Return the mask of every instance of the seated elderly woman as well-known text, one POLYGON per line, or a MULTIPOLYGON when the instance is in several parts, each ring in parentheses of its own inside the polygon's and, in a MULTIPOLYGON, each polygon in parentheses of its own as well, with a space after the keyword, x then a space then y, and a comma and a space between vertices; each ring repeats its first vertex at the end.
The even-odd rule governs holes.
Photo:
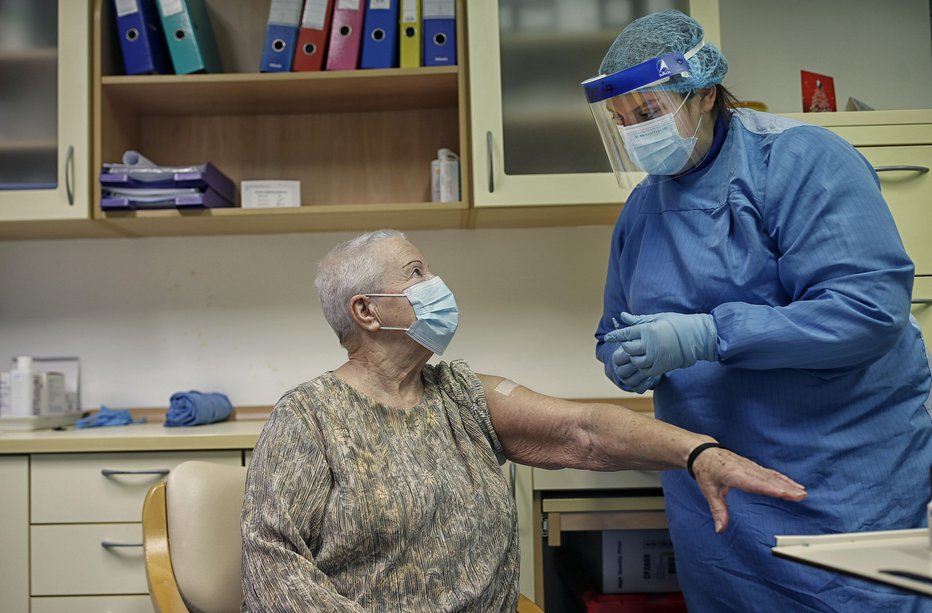
POLYGON ((542 395, 501 377, 476 374, 462 361, 429 365, 427 360, 445 350, 457 326, 458 308, 451 292, 430 270, 423 255, 397 231, 381 229, 334 247, 320 265, 316 280, 324 315, 349 355, 345 364, 287 392, 275 407, 255 447, 248 474, 242 519, 244 611, 514 611, 518 597, 518 532, 515 506, 499 466, 506 460, 539 467, 601 470, 690 468, 709 505, 718 532, 727 527, 726 494, 730 488, 791 500, 803 500, 806 490, 788 478, 719 447, 705 445, 715 441, 611 404, 582 404, 542 395))

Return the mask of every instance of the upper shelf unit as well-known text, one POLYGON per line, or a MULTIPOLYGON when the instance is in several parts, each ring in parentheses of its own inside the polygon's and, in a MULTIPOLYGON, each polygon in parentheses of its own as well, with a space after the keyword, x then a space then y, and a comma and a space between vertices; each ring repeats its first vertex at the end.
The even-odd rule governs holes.
MULTIPOLYGON (((431 203, 430 164, 441 147, 458 151, 465 165, 466 127, 465 70, 460 66, 290 73, 258 73, 258 68, 269 4, 267 0, 206 0, 225 72, 218 74, 123 76, 112 1, 94 0, 94 170, 105 162, 118 162, 127 150, 136 150, 161 165, 212 163, 239 185, 242 180, 298 180, 301 184, 302 207, 275 210, 234 208, 190 210, 102 211, 100 190, 95 185, 93 215, 127 235, 212 234, 367 229, 388 225, 410 229, 463 227, 467 214, 465 186, 459 203, 431 203)), ((458 20, 459 59, 464 58, 462 20, 458 20)))

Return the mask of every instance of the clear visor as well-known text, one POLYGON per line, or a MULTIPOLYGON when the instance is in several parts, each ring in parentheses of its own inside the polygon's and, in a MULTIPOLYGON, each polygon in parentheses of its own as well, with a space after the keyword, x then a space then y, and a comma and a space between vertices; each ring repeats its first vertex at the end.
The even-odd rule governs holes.
POLYGON ((688 60, 702 48, 704 41, 700 42, 685 53, 671 53, 654 58, 615 73, 594 77, 583 82, 582 86, 618 182, 623 189, 631 189, 649 175, 655 183, 689 170, 700 161, 696 152, 696 142, 701 115, 693 115, 687 102, 692 94, 678 93, 672 89, 688 91, 692 80, 688 60))
POLYGON ((692 112, 689 104, 694 95, 663 91, 633 91, 589 104, 618 183, 624 189, 631 189, 650 174, 653 182, 662 181, 693 168, 700 160, 696 146, 700 115, 692 112))

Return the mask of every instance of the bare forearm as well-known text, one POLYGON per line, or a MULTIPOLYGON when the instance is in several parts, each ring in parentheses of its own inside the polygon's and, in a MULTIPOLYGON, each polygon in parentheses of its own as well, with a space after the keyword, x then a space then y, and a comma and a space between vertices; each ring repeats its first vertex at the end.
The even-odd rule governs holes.
POLYGON ((710 437, 694 433, 665 423, 622 407, 606 404, 591 404, 582 412, 579 428, 585 446, 577 456, 578 462, 571 467, 591 470, 608 471, 627 469, 653 469, 658 470, 684 468, 691 451, 700 443, 715 441, 710 437))

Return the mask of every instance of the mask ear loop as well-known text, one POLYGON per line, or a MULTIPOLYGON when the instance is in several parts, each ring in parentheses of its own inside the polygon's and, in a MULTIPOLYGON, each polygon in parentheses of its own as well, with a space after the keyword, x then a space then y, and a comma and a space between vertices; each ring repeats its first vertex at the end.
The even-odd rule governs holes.
MULTIPOLYGON (((374 293, 372 294, 363 294, 367 297, 403 297, 407 298, 408 296, 403 293, 399 294, 383 293, 374 293)), ((401 331, 406 331, 410 328, 405 327, 401 327, 385 326, 379 321, 380 326, 380 330, 401 331)))

